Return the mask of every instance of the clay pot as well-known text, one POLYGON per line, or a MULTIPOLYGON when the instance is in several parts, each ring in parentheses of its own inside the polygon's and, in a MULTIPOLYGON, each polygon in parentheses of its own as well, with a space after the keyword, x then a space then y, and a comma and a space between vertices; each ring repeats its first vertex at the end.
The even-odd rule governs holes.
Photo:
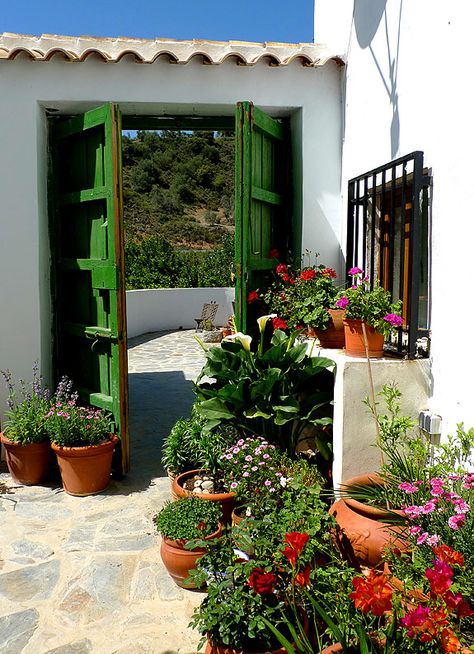
MULTIPOLYGON (((222 514, 222 524, 230 524, 232 511, 235 505, 236 498, 236 494, 232 492, 227 493, 194 493, 201 499, 220 503, 222 514)), ((183 484, 187 479, 205 471, 201 470, 193 470, 182 473, 175 478, 172 483, 172 496, 177 499, 193 495, 193 493, 184 489, 183 484)))
POLYGON ((63 447, 51 442, 51 447, 56 454, 64 489, 68 494, 76 496, 85 496, 100 493, 109 485, 113 451, 119 440, 115 434, 111 434, 110 439, 101 444, 77 447, 63 447))
POLYGON ((315 330, 318 339, 322 348, 343 348, 345 343, 344 323, 345 311, 344 309, 329 309, 327 310, 330 315, 330 321, 327 330, 315 330))
MULTIPOLYGON (((197 548, 193 550, 184 550, 185 540, 173 540, 163 537, 160 549, 160 554, 163 562, 169 574, 177 585, 183 588, 192 589, 196 588, 195 583, 184 583, 189 575, 189 571, 196 568, 197 560, 202 557, 206 550, 205 548, 197 548)), ((220 536, 222 532, 220 525, 218 530, 204 539, 207 541, 220 536)))
MULTIPOLYGON (((403 512, 396 510, 391 512, 368 505, 348 497, 344 497, 333 504, 329 512, 335 519, 339 527, 334 536, 337 545, 342 554, 352 565, 357 566, 375 567, 380 566, 384 549, 390 544, 402 549, 406 548, 405 542, 397 538, 397 533, 403 532, 403 527, 395 526, 389 522, 394 512, 402 516, 403 512)), ((355 477, 343 483, 342 487, 349 493, 351 485, 373 485, 382 483, 381 478, 376 474, 355 477)))
MULTIPOLYGON (((361 320, 357 320, 346 318, 344 320, 345 348, 346 355, 354 357, 366 357, 366 351, 365 347, 361 320)), ((381 358, 383 354, 384 336, 374 330, 372 326, 365 324, 368 344, 369 358, 381 358)))
POLYGON ((12 441, 0 433, 0 439, 5 449, 7 466, 12 477, 16 482, 27 486, 37 484, 43 481, 48 475, 52 455, 50 443, 47 441, 25 445, 19 444, 12 441))
MULTIPOLYGON (((237 650, 231 647, 224 645, 219 644, 215 645, 208 640, 204 654, 268 654, 268 652, 259 652, 248 650, 237 650)), ((272 650, 271 654, 287 654, 287 650, 282 647, 275 650, 272 650)))

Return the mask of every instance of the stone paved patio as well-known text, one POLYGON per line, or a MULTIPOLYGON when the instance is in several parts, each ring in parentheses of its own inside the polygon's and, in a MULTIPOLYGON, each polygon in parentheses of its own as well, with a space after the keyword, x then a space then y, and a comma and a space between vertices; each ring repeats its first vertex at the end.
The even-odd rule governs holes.
POLYGON ((9 492, 0 496, 0 653, 6 654, 195 654, 199 635, 186 628, 193 609, 203 599, 200 593, 179 589, 169 578, 161 563, 158 538, 153 531, 152 517, 169 496, 169 483, 160 464, 161 442, 178 416, 188 415, 193 399, 191 380, 195 379, 202 366, 204 356, 191 331, 150 334, 134 338, 129 345, 131 471, 122 481, 113 480, 105 494, 86 498, 75 498, 64 493, 58 481, 42 487, 22 487, 14 484, 3 466, 0 475, 0 485, 6 485, 9 492))

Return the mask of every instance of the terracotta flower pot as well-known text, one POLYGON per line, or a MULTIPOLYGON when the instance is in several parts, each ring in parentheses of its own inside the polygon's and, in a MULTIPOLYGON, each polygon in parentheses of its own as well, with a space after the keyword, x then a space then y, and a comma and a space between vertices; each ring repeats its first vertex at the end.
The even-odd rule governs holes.
MULTIPOLYGON (((236 494, 232 492, 227 493, 196 493, 195 495, 204 500, 206 500, 220 503, 222 512, 222 520, 223 524, 230 524, 232 511, 235 505, 236 498, 236 494)), ((189 497, 194 494, 190 491, 186 491, 183 487, 184 482, 189 478, 203 472, 202 470, 193 470, 182 473, 175 478, 172 483, 172 494, 173 498, 189 497)))
MULTIPOLYGON (((344 320, 345 347, 346 355, 356 357, 365 357, 366 355, 362 326, 363 321, 346 318, 344 320)), ((372 326, 365 324, 368 344, 369 357, 374 358, 381 358, 383 354, 384 336, 374 330, 372 326)))
MULTIPOLYGON (((237 650, 231 647, 225 645, 219 644, 214 645, 208 640, 204 654, 268 654, 267 650, 266 652, 257 652, 253 650, 237 650)), ((287 654, 287 650, 282 647, 275 650, 272 650, 271 654, 287 654)))
POLYGON ((12 441, 0 433, 0 439, 5 449, 7 466, 12 477, 16 482, 25 485, 34 485, 39 483, 45 479, 48 475, 51 462, 51 447, 49 441, 24 445, 19 444, 12 441))
MULTIPOLYGON (((390 544, 402 549, 406 548, 406 544, 395 536, 403 531, 403 527, 393 525, 389 521, 393 514, 403 515, 401 511, 397 510, 390 512, 358 501, 348 497, 344 497, 333 504, 329 512, 335 519, 339 527, 335 535, 335 541, 343 556, 353 565, 375 567, 380 566, 384 549, 390 544)), ((344 489, 349 489, 351 485, 373 485, 382 482, 381 478, 376 474, 355 477, 341 484, 344 489)))
POLYGON ((97 445, 77 447, 69 447, 59 446, 52 442, 51 446, 57 457, 59 468, 64 489, 68 494, 76 496, 85 496, 100 493, 109 485, 113 451, 119 440, 115 434, 111 434, 109 440, 97 445))
POLYGON ((343 348, 345 343, 344 323, 345 311, 344 309, 329 309, 327 310, 330 315, 330 321, 327 330, 315 330, 317 336, 320 342, 321 348, 343 348))
MULTIPOLYGON (((184 583, 189 575, 189 571, 196 568, 197 560, 202 557, 206 550, 203 548, 197 548, 193 550, 184 550, 185 540, 173 540, 163 537, 160 549, 160 554, 163 562, 169 574, 177 585, 184 588, 195 589, 196 585, 193 583, 184 583)), ((222 532, 220 525, 218 530, 204 539, 207 541, 220 536, 222 532)))

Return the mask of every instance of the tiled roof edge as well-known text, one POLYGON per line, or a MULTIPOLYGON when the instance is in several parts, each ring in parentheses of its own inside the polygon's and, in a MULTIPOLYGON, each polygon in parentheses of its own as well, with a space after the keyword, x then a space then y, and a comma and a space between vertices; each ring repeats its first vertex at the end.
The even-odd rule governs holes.
POLYGON ((85 36, 74 37, 43 34, 39 36, 24 35, 4 32, 0 37, 0 60, 13 60, 22 53, 34 61, 47 61, 59 59, 71 62, 81 62, 93 55, 108 63, 116 63, 125 58, 131 58, 137 63, 152 63, 161 57, 165 57, 172 63, 185 64, 195 57, 199 57, 204 64, 217 65, 231 58, 237 65, 252 66, 263 60, 274 66, 285 66, 298 60, 302 65, 310 67, 323 66, 329 59, 344 64, 343 57, 331 51, 324 45, 309 43, 259 43, 236 41, 223 41, 156 39, 152 40, 133 38, 104 38, 85 36))

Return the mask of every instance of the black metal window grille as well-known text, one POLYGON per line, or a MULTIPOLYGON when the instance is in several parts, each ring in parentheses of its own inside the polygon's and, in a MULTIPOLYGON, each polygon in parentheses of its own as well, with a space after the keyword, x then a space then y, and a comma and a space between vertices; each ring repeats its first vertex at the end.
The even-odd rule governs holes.
POLYGON ((388 350, 411 359, 429 354, 429 208, 430 178, 423 169, 423 152, 416 151, 350 180, 348 190, 347 253, 347 270, 356 266, 362 268, 370 280, 371 289, 376 282, 391 293, 394 301, 401 300, 403 304, 403 323, 387 346, 388 350))

